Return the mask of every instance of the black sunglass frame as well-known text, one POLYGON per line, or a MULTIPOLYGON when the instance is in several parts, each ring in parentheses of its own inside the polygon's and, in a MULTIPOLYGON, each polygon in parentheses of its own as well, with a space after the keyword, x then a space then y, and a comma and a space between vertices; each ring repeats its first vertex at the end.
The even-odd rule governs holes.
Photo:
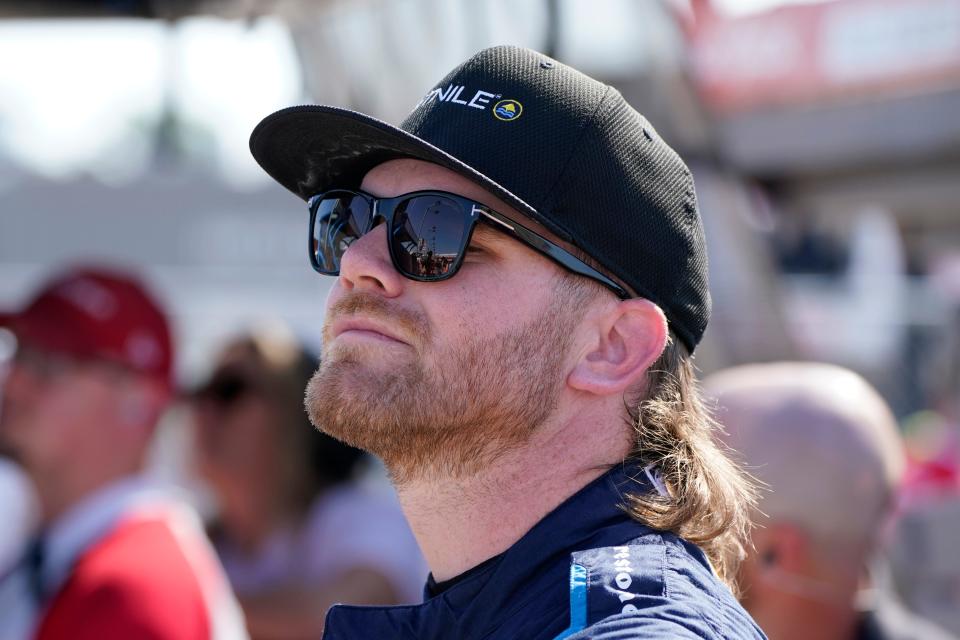
POLYGON ((308 252, 312 268, 320 274, 338 276, 339 270, 327 270, 322 267, 315 247, 314 230, 320 203, 324 200, 342 194, 363 199, 371 209, 371 225, 367 233, 375 228, 377 219, 381 218, 387 226, 387 244, 393 267, 405 277, 414 281, 433 282, 449 279, 459 271, 477 223, 481 220, 517 239, 572 273, 594 280, 611 290, 621 299, 627 299, 632 297, 622 286, 559 246, 530 229, 478 202, 453 193, 434 190, 416 191, 389 198, 380 198, 359 190, 345 189, 333 189, 312 196, 309 200, 308 252), (421 196, 445 197, 456 203, 468 220, 469 227, 465 233, 455 261, 446 273, 432 276, 422 276, 410 273, 401 268, 392 242, 394 213, 398 205, 413 198, 421 196))

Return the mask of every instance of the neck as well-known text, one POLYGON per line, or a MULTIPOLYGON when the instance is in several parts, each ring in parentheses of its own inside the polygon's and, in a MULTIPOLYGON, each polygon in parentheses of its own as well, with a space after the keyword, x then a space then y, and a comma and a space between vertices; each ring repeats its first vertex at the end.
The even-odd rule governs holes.
POLYGON ((42 514, 41 521, 41 526, 48 527, 65 513, 88 497, 112 483, 120 480, 122 476, 111 477, 99 476, 95 478, 87 478, 85 482, 78 480, 67 482, 50 483, 43 485, 38 481, 37 490, 40 500, 42 514))
POLYGON ((444 478, 435 476, 407 479, 397 486, 398 497, 436 581, 447 580, 505 551, 553 509, 626 456, 630 448, 630 432, 614 414, 604 412, 605 420, 596 418, 597 412, 582 411, 570 414, 563 420, 552 419, 540 426, 527 443, 498 457, 489 467, 469 477, 444 478))
POLYGON ((34 477, 42 509, 42 526, 48 526, 74 506, 101 489, 124 478, 138 474, 141 470, 141 465, 132 463, 127 465, 116 465, 112 468, 101 467, 71 474, 64 470, 59 473, 47 473, 40 477, 34 477))
POLYGON ((278 455, 269 459, 264 458, 260 464, 251 466, 242 475, 235 471, 225 476, 218 475, 214 483, 219 503, 219 518, 224 536, 241 551, 253 553, 276 531, 299 519, 309 509, 309 505, 303 498, 302 482, 296 483, 290 481, 283 467, 283 462, 278 455), (270 460, 275 460, 277 464, 271 464, 270 460))

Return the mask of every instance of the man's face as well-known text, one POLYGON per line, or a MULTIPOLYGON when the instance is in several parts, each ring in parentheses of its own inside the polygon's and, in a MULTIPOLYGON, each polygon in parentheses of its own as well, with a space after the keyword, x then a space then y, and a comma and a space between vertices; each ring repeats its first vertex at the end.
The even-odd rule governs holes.
POLYGON ((215 487, 218 493, 247 494, 252 483, 261 488, 265 486, 265 475, 276 481, 276 461, 282 459, 288 466, 287 449, 287 411, 279 407, 265 388, 263 377, 257 370, 263 366, 250 361, 241 348, 233 347, 228 350, 221 359, 205 391, 190 402, 194 427, 196 464, 200 474, 215 487))
MULTIPOLYGON (((397 482, 434 471, 447 475, 467 475, 485 466, 491 458, 522 443, 553 411, 566 377, 570 336, 579 319, 581 310, 566 308, 561 269, 526 246, 482 223, 476 229, 460 271, 447 281, 423 283, 409 280, 393 269, 383 224, 353 243, 342 259, 340 275, 327 301, 322 364, 308 387, 307 406, 313 423, 331 435, 382 457, 397 482)), ((477 200, 511 217, 524 218, 473 183, 448 170, 426 162, 404 159, 381 164, 366 175, 361 188, 379 197, 389 197, 420 190, 442 190, 477 200)))
POLYGON ((83 458, 96 436, 98 423, 115 413, 115 372, 105 364, 79 361, 70 357, 24 345, 19 349, 10 366, 3 384, 0 412, 0 449, 14 456, 41 482, 44 475, 55 473, 83 458))

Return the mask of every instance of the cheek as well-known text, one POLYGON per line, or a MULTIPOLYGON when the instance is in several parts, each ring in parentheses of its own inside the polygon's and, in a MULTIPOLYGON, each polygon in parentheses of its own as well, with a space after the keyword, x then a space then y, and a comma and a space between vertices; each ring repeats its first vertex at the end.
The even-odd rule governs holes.
POLYGON ((193 431, 197 462, 203 465, 214 459, 222 446, 221 442, 225 441, 221 415, 217 410, 209 407, 196 408, 191 417, 191 424, 193 431))
POLYGON ((324 313, 327 314, 333 305, 343 294, 343 287, 342 289, 340 278, 337 276, 327 292, 325 299, 324 313))
POLYGON ((74 456, 82 455, 92 447, 109 446, 102 436, 108 429, 108 423, 116 420, 111 414, 116 408, 102 389, 90 385, 79 384, 55 388, 24 417, 20 438, 28 452, 34 459, 56 463, 74 456))
POLYGON ((273 444, 269 418, 257 403, 247 402, 234 408, 228 413, 218 418, 214 417, 205 423, 200 434, 204 461, 232 472, 241 473, 253 471, 256 465, 262 461, 272 449, 273 444))
POLYGON ((472 287, 467 283, 452 286, 444 285, 445 290, 431 302, 436 302, 425 309, 433 329, 430 342, 438 349, 442 351, 462 348, 464 344, 500 334, 508 328, 511 321, 515 316, 514 310, 501 304, 498 291, 491 287, 472 287))
POLYGON ((503 275, 466 280, 444 297, 446 303, 437 310, 435 322, 456 331, 461 335, 465 333, 481 337, 499 335, 536 320, 549 308, 553 299, 554 282, 552 278, 534 277, 541 274, 531 274, 516 270, 507 277, 503 275))

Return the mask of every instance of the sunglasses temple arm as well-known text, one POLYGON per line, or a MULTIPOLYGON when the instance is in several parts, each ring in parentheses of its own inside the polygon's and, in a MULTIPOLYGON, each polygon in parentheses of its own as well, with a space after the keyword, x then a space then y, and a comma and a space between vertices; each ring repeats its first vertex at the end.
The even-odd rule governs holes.
POLYGON ((508 229, 511 233, 536 250, 559 264, 566 269, 576 274, 596 280, 610 289, 621 299, 627 299, 632 297, 626 290, 614 281, 562 248, 529 229, 511 220, 503 218, 491 211, 482 211, 484 215, 500 225, 508 229))

